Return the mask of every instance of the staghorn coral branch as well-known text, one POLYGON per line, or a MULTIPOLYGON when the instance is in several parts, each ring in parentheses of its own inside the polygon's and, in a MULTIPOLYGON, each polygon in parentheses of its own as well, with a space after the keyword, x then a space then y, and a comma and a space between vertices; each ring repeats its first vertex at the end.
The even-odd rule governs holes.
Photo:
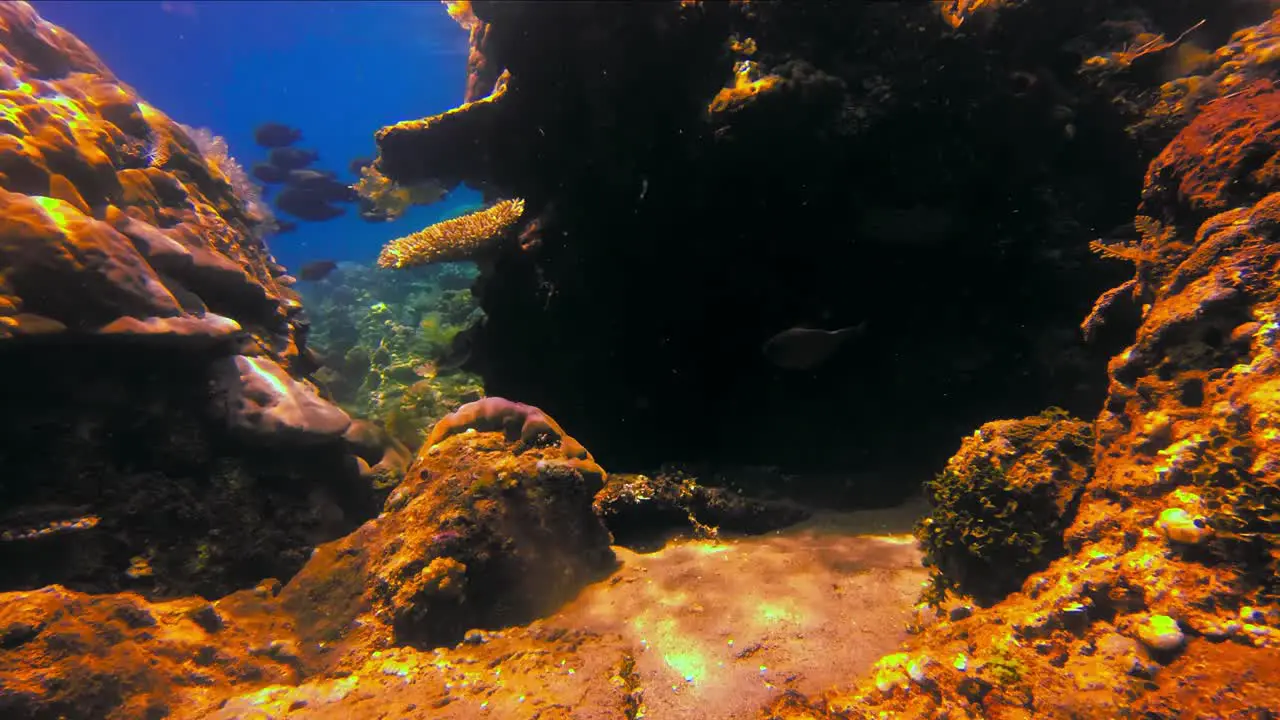
POLYGON ((440 262, 472 260, 495 249, 523 214, 524 202, 521 198, 502 201, 486 209, 434 224, 412 234, 392 241, 383 248, 378 260, 379 267, 395 269, 440 262))
POLYGON ((1148 262, 1154 260, 1153 253, 1144 250, 1136 243, 1124 243, 1109 245, 1103 243, 1099 240, 1094 240, 1089 243, 1090 250, 1101 257, 1122 260, 1134 263, 1148 262))

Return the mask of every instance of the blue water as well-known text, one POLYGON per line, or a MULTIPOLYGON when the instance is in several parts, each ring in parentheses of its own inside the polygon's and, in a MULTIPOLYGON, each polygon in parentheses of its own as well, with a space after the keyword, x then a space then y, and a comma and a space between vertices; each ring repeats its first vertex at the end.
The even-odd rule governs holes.
MULTIPOLYGON (((449 18, 441 1, 381 2, 214 1, 210 2, 83 0, 38 0, 31 3, 44 18, 71 31, 92 48, 122 81, 132 86, 142 98, 177 121, 194 127, 207 127, 227 140, 232 154, 247 170, 267 154, 254 144, 253 129, 271 120, 300 128, 304 136, 297 146, 318 149, 321 159, 312 167, 336 171, 344 181, 355 182, 346 165, 355 157, 376 155, 373 133, 383 125, 437 113, 460 104, 464 91, 468 33, 449 18)), ((270 249, 279 261, 292 268, 314 259, 371 262, 384 242, 451 214, 453 209, 479 201, 479 194, 461 187, 444 202, 413 210, 394 222, 372 224, 361 220, 353 204, 342 217, 323 223, 299 222, 299 230, 270 239, 270 249)))

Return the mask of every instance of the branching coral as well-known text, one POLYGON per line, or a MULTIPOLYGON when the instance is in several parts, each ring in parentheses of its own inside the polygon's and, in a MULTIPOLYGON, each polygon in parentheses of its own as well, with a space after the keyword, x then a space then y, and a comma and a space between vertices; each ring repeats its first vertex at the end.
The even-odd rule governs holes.
POLYGON ((523 214, 524 204, 523 199, 504 200, 487 209, 434 224, 415 233, 392 241, 385 246, 377 260, 380 267, 397 269, 411 266, 454 261, 473 260, 495 249, 523 214))
POLYGON ((470 0, 446 0, 445 3, 448 15, 458 23, 464 29, 471 30, 477 26, 480 22, 474 14, 470 0))

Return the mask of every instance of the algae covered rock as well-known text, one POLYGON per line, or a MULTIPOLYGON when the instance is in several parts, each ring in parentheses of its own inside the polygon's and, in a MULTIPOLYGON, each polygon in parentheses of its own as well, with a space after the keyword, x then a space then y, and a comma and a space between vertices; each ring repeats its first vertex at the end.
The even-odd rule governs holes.
POLYGON ((608 532, 592 510, 592 498, 602 487, 605 474, 585 449, 538 409, 497 397, 467 405, 441 421, 398 487, 388 497, 383 513, 345 538, 319 547, 311 560, 280 595, 309 642, 332 643, 344 638, 349 642, 432 646, 457 642, 471 628, 491 628, 531 620, 566 599, 615 563, 608 532), (513 434, 502 434, 504 424, 513 434))
POLYGON ((962 441, 961 448, 938 476, 925 485, 933 510, 917 525, 917 533, 933 571, 930 595, 939 601, 951 589, 985 602, 992 602, 1017 589, 1030 573, 1043 567, 1063 552, 1063 531, 1070 522, 1092 469, 1093 433, 1090 425, 1054 409, 1038 416, 987 423, 962 441))
POLYGON ((594 507, 613 535, 616 544, 634 548, 661 546, 672 533, 691 531, 697 537, 717 537, 721 532, 751 534, 765 533, 805 520, 811 515, 811 510, 792 502, 766 499, 745 495, 729 488, 705 485, 700 478, 676 468, 664 468, 652 475, 623 473, 611 474, 604 488, 595 498, 594 507))

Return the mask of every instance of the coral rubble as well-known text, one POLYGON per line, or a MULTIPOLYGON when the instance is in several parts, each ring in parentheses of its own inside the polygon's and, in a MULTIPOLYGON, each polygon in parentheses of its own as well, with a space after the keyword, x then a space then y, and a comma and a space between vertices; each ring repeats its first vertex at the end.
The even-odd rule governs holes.
POLYGON ((695 477, 675 468, 665 468, 652 475, 616 473, 610 476, 605 486, 595 499, 595 510, 609 528, 617 544, 629 547, 645 547, 665 542, 673 531, 691 530, 699 537, 718 537, 723 533, 761 533, 792 525, 809 517, 812 513, 807 507, 788 501, 764 499, 745 495, 728 488, 704 485, 695 477))

